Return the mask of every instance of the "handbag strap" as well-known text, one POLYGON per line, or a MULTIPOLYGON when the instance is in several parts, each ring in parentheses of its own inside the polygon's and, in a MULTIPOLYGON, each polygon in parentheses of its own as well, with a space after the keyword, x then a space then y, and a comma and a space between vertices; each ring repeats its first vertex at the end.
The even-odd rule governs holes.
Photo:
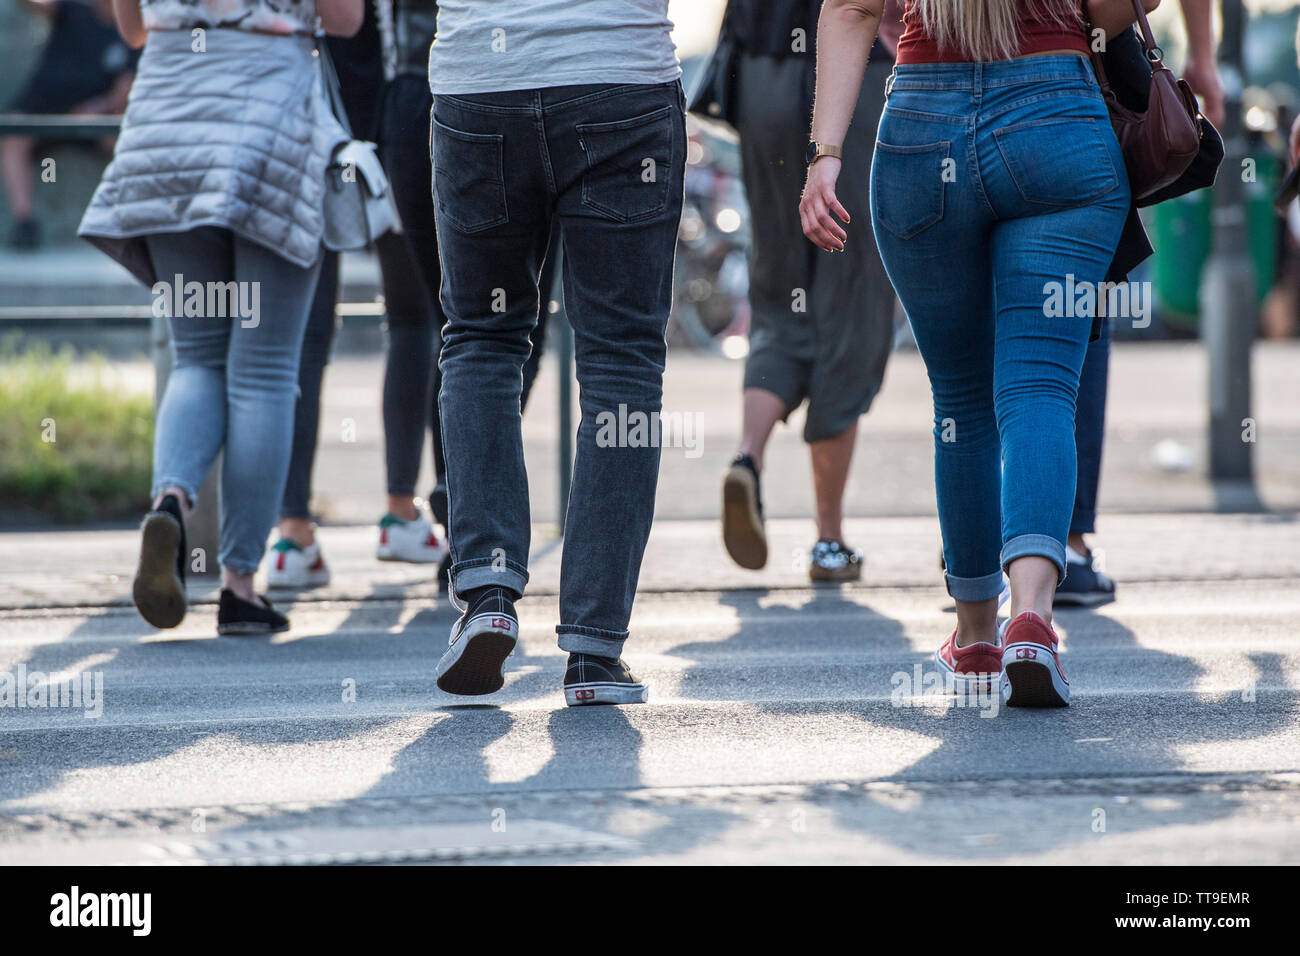
POLYGON ((1162 68, 1163 51, 1156 42, 1145 10, 1140 0, 1132 0, 1148 60, 1152 63, 1154 69, 1162 68))
POLYGON ((319 61, 323 84, 331 111, 349 139, 354 138, 343 101, 338 76, 329 51, 324 31, 319 26, 319 21, 314 35, 316 55, 319 61))
MULTIPOLYGON (((1140 0, 1132 0, 1141 41, 1145 55, 1152 67, 1153 73, 1164 68, 1162 61, 1163 51, 1155 40, 1146 12, 1140 0)), ((1088 44, 1090 57, 1098 83, 1104 97, 1108 100, 1114 96, 1105 70, 1103 56, 1094 48, 1090 35, 1088 44)), ((1080 14, 1090 34, 1093 28, 1086 11, 1086 0, 1080 6, 1080 14)))

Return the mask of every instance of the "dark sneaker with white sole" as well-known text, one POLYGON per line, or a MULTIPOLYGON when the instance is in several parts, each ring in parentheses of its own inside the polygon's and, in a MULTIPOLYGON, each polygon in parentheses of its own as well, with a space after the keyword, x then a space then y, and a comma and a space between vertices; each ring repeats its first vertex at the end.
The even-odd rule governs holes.
POLYGON ((514 650, 519 636, 519 625, 511 593, 501 587, 488 587, 475 594, 467 608, 452 628, 449 645, 437 665, 436 682, 439 690, 456 695, 475 696, 495 693, 504 685, 504 663, 514 650))
POLYGON ((1066 574, 1058 585, 1053 601, 1055 606, 1070 606, 1093 607, 1113 601, 1115 597, 1115 582, 1102 570, 1103 562, 1099 553, 1082 554, 1067 546, 1067 558, 1066 574))
POLYGON ((228 636, 249 636, 287 631, 290 626, 288 618, 276 610, 264 596, 257 595, 255 601, 244 600, 229 589, 223 588, 220 593, 218 612, 218 634, 228 636))
POLYGON ((722 527, 724 546, 731 557, 742 569, 757 570, 764 567, 768 557, 768 545, 765 530, 759 476, 755 461, 748 455, 740 454, 732 461, 724 477, 722 499, 722 527))
POLYGON ((825 539, 817 541, 810 554, 809 575, 812 582, 840 582, 857 581, 861 578, 862 554, 859 550, 851 548, 839 541, 825 539))
POLYGON ((648 686, 638 680, 623 661, 589 654, 570 653, 564 681, 565 700, 569 706, 577 706, 601 704, 626 704, 645 703, 648 698, 648 686))
POLYGON ((162 499, 158 508, 147 513, 141 525, 141 553, 132 589, 134 603, 142 617, 156 628, 172 628, 181 623, 187 613, 187 599, 185 587, 185 568, 187 547, 181 507, 177 497, 169 494, 162 499))

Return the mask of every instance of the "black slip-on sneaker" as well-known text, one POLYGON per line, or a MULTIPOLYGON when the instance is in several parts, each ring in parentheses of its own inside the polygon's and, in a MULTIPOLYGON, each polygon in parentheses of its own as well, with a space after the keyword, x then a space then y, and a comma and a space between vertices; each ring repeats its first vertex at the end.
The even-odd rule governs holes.
POLYGON ((566 705, 577 706, 600 704, 626 704, 645 703, 648 698, 648 686, 638 680, 623 660, 571 652, 569 656, 564 682, 566 705))
POLYGON ((851 548, 839 541, 822 539, 815 543, 811 551, 809 569, 810 579, 814 582, 841 582, 856 581, 860 579, 862 566, 862 554, 859 550, 851 548))
POLYGON ((465 611, 452 628, 448 649, 443 654, 436 668, 436 682, 439 689, 455 695, 474 696, 495 693, 504 685, 504 663, 513 651, 518 640, 519 626, 511 593, 500 587, 489 587, 475 594, 465 611))
POLYGON ((185 568, 187 548, 181 507, 175 495, 166 495, 156 509, 147 513, 141 525, 141 546, 140 557, 132 589, 134 603, 142 617, 156 628, 172 628, 181 623, 187 613, 187 599, 185 587, 185 568))
POLYGON ((264 596, 258 595, 256 601, 247 601, 237 596, 233 591, 223 588, 220 593, 218 612, 218 633, 222 635, 243 636, 265 634, 286 631, 291 626, 288 618, 276 610, 264 596))
POLYGON ((1113 601, 1115 597, 1115 583, 1102 569, 1102 563, 1099 556, 1080 554, 1072 548, 1067 547, 1066 575, 1059 583, 1052 602, 1057 606, 1093 607, 1113 601))
POLYGON ((741 567, 752 570, 764 568, 768 557, 768 545, 765 531, 759 475, 754 460, 748 455, 741 454, 734 459, 724 477, 722 496, 722 527, 724 544, 729 555, 741 567))

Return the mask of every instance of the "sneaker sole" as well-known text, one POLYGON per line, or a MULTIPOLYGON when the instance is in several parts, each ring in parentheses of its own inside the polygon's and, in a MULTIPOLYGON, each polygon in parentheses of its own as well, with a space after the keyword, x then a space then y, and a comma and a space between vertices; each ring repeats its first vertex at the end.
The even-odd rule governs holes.
POLYGON ((217 629, 218 634, 222 636, 254 636, 283 632, 290 629, 288 624, 274 627, 270 625, 256 622, 231 622, 223 624, 219 623, 217 629))
POLYGON ((823 568, 817 565, 810 565, 809 572, 810 580, 817 583, 843 583, 861 580, 861 565, 849 568, 833 569, 823 568))
MULTIPOLYGON (((494 693, 504 686, 503 665, 517 644, 517 623, 508 629, 488 626, 457 638, 440 659, 436 673, 436 686, 444 692, 461 696, 479 696, 494 693)), ((475 625, 476 618, 465 625, 468 632, 475 625)), ((502 615, 483 615, 480 617, 499 617, 502 615)))
POLYGON ((630 684, 615 682, 584 682, 565 686, 565 698, 567 706, 608 705, 615 705, 645 703, 648 699, 648 686, 644 684, 630 684))
POLYGON ((1041 645, 1033 643, 1023 643, 1009 646, 1004 653, 1003 666, 1006 689, 1006 706, 1040 708, 1069 706, 1070 686, 1060 676, 1054 662, 1050 662, 1051 652, 1041 645), (1026 648, 1044 653, 1048 661, 1016 659, 1014 655, 1017 650, 1026 648))
POLYGON ((381 551, 376 554, 377 560, 387 562, 393 562, 417 564, 433 564, 440 563, 446 555, 445 553, 434 552, 432 556, 428 557, 411 557, 399 555, 391 552, 385 553, 381 551))
POLYGON ((743 467, 729 469, 723 483, 723 540, 727 551, 735 563, 745 569, 758 570, 765 566, 768 558, 768 547, 762 520, 757 507, 757 484, 752 474, 743 467))
POLYGON ((137 609, 146 622, 157 628, 166 629, 176 627, 184 618, 187 612, 187 596, 177 574, 176 561, 181 535, 180 527, 173 516, 161 513, 150 513, 143 521, 140 559, 132 590, 133 600, 137 609))
POLYGON ((328 575, 320 579, 293 580, 285 578, 277 578, 268 572, 267 581, 267 587, 285 590, 308 590, 327 586, 331 580, 328 575))
POLYGON ((1052 599, 1055 606, 1094 607, 1109 603, 1115 600, 1115 594, 1104 592, 1057 592, 1052 599))

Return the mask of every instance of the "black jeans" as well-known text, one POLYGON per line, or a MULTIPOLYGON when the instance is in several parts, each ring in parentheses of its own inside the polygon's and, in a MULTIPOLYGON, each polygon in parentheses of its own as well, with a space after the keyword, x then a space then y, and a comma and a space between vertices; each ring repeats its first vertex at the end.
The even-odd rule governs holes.
POLYGON ((676 236, 681 212, 686 141, 682 87, 677 82, 658 85, 594 85, 435 98, 432 144, 438 239, 443 263, 442 304, 447 317, 442 354, 441 418, 447 462, 453 587, 458 593, 493 584, 524 593, 530 540, 530 513, 520 426, 522 376, 539 310, 539 282, 553 225, 558 219, 564 252, 564 300, 573 331, 582 412, 562 561, 559 644, 565 650, 618 657, 625 639, 644 549, 652 521, 660 453, 657 433, 627 428, 612 442, 600 426, 611 416, 659 421, 676 236))
MULTIPOLYGON (((384 292, 389 343, 383 385, 382 413, 385 436, 387 491, 393 495, 414 495, 426 427, 430 429, 435 480, 446 472, 438 410, 440 332, 444 319, 438 298, 441 275, 432 211, 432 171, 428 141, 432 99, 425 76, 401 75, 387 86, 379 122, 379 149, 404 229, 404 234, 387 233, 375 243, 384 292)), ((310 517, 311 479, 317 440, 322 382, 336 327, 334 310, 338 289, 338 253, 326 252, 304 339, 291 461, 280 514, 282 518, 310 517)), ((538 370, 547 314, 544 309, 532 338, 534 348, 525 367, 522 401, 525 406, 538 370)), ((550 256, 542 285, 548 295, 555 256, 550 256)), ((445 524, 448 516, 436 513, 436 520, 445 524)))

